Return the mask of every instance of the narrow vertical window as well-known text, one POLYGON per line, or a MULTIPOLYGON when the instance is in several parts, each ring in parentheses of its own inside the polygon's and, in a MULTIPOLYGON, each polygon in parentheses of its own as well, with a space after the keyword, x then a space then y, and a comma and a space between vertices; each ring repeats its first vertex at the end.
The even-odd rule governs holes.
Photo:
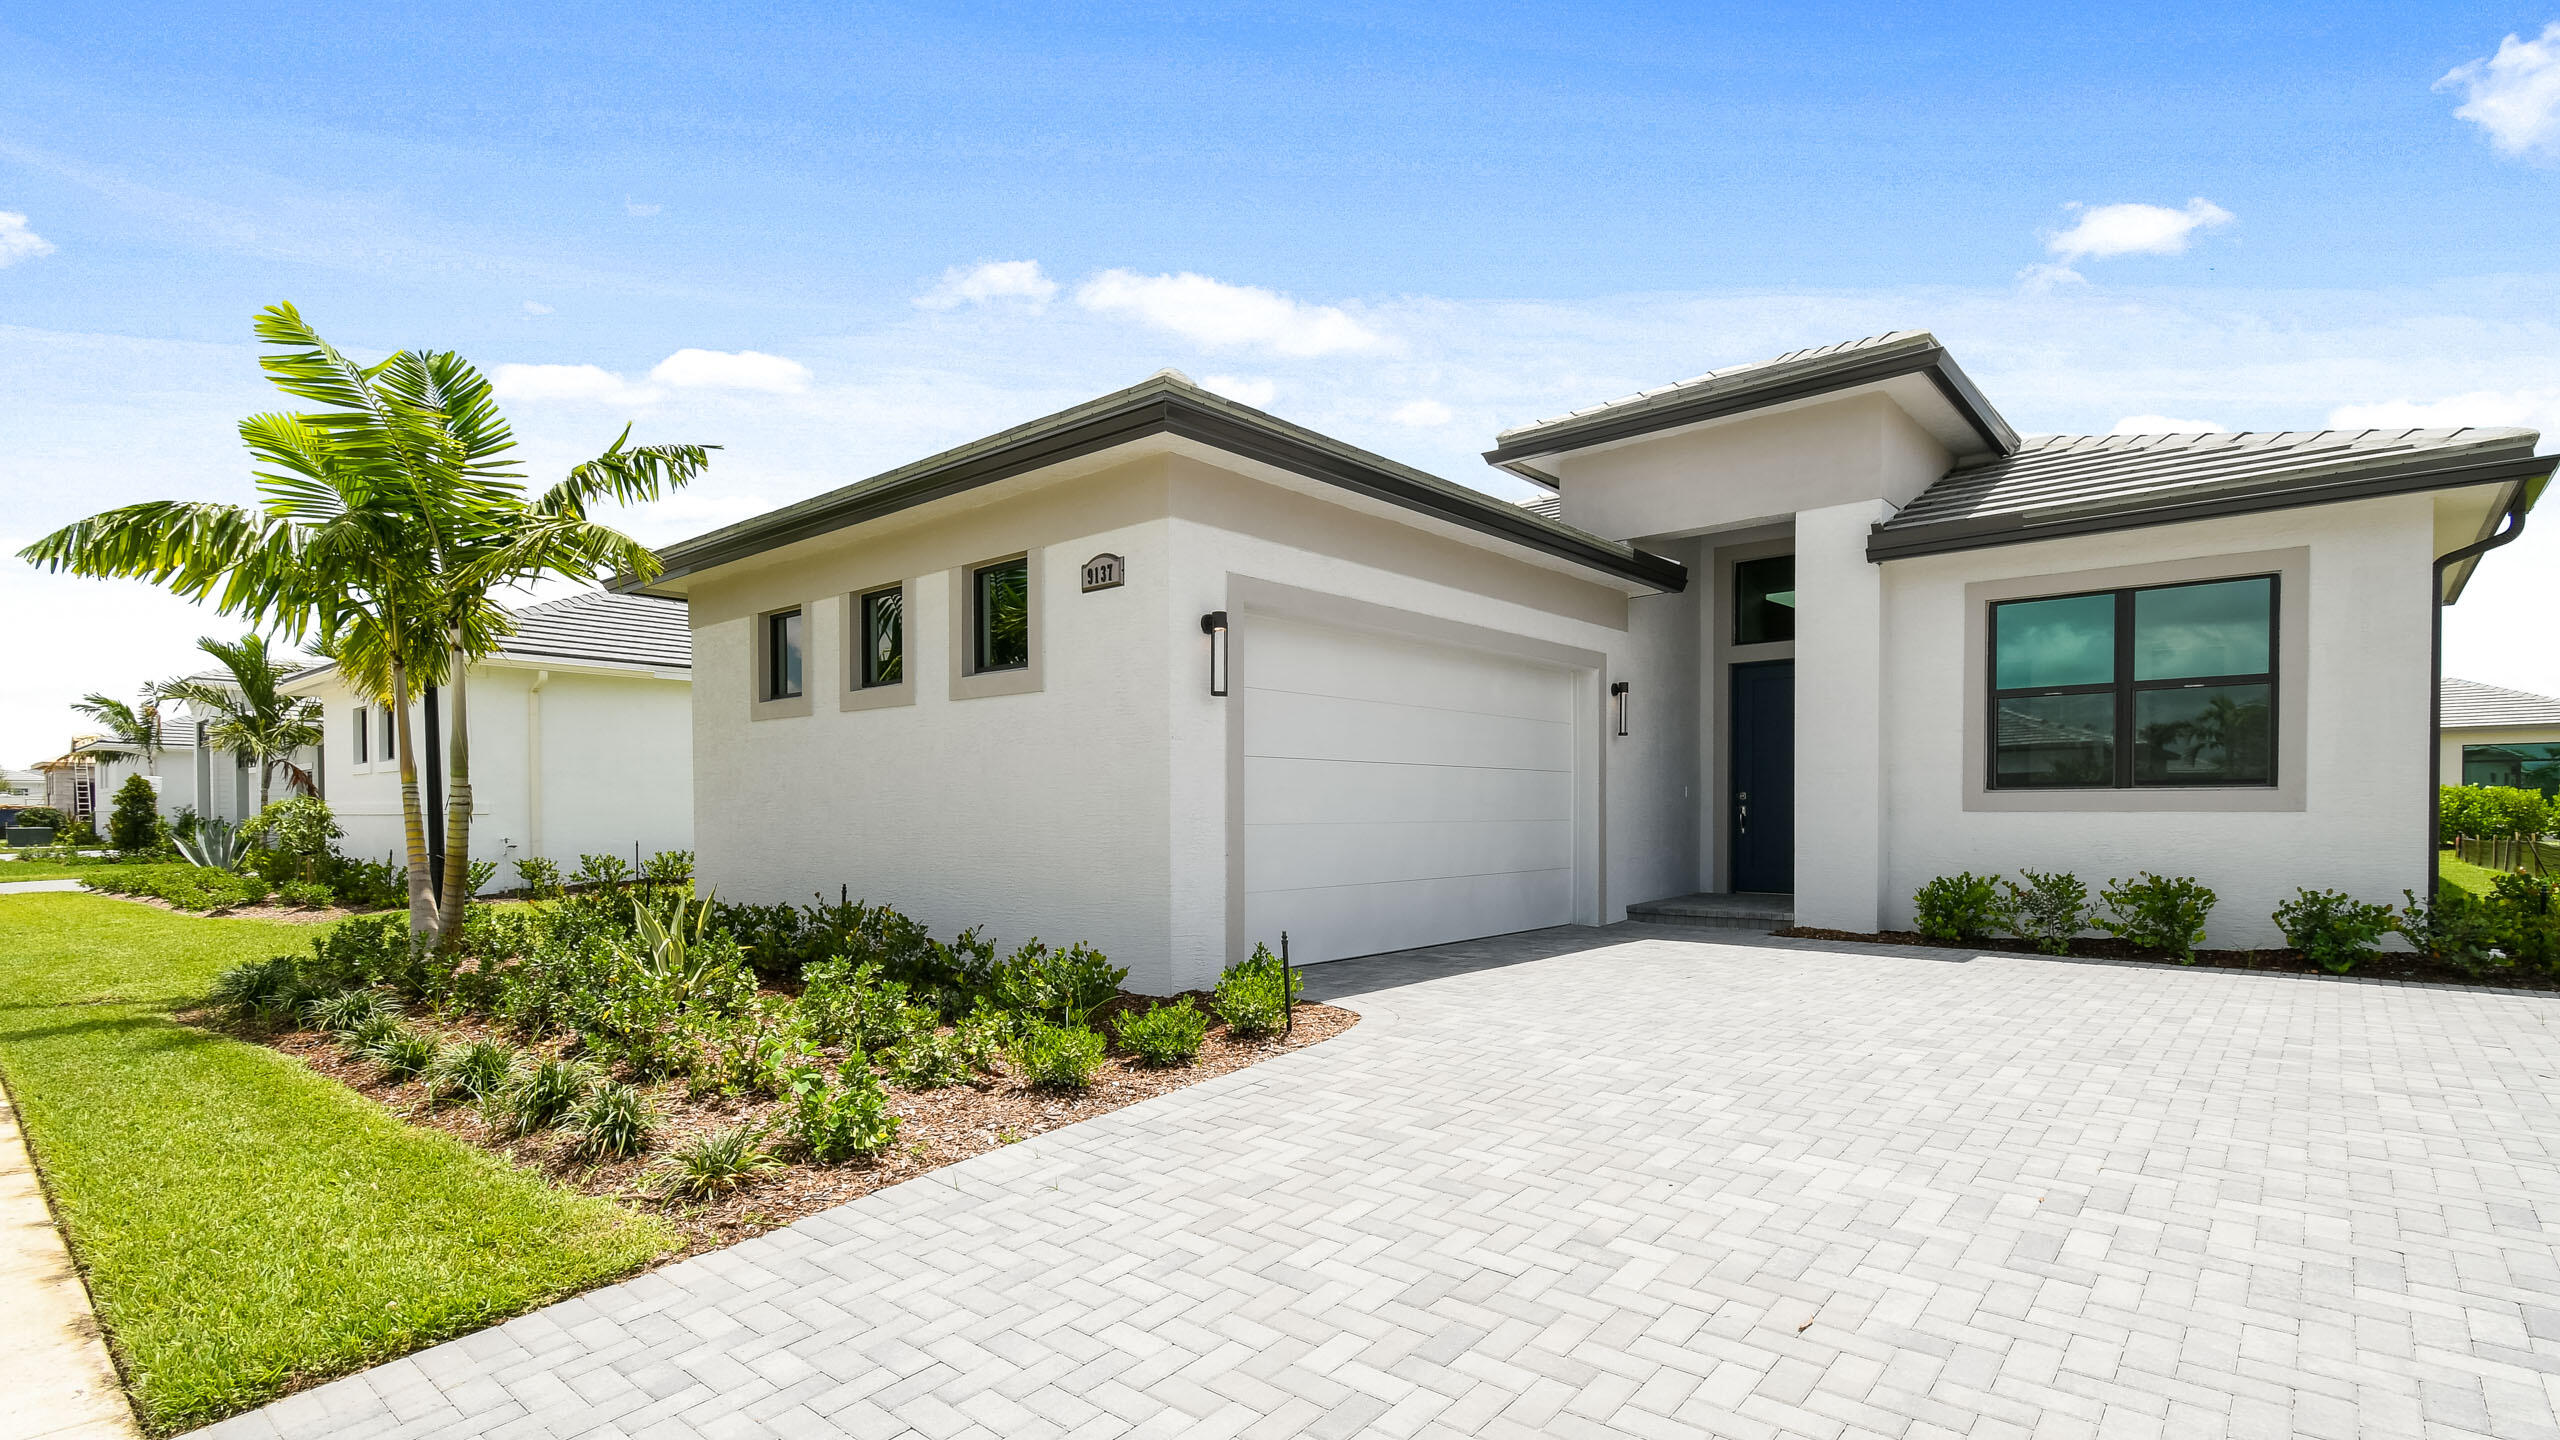
POLYGON ((359 706, 353 712, 350 733, 353 763, 362 764, 369 762, 369 734, 371 726, 371 706, 359 706))
POLYGON ((796 698, 803 694, 803 616, 800 610, 792 609, 767 616, 765 698, 769 700, 796 698))
POLYGON ((889 587, 862 595, 858 604, 858 686, 865 688, 900 684, 903 679, 903 587, 889 587))
POLYGON ((977 568, 972 574, 971 595, 972 603, 973 671, 980 672, 1027 668, 1029 663, 1028 558, 1019 557, 977 568))
POLYGON ((386 762, 397 760, 395 715, 391 707, 384 706, 379 708, 380 732, 379 757, 386 762))

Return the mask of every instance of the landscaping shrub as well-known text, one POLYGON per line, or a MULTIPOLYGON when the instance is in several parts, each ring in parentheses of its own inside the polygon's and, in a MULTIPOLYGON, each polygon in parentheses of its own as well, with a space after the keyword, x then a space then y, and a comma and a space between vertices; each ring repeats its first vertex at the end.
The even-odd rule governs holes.
POLYGON ((1077 1091, 1087 1088, 1104 1061, 1106 1047, 1102 1036, 1087 1028, 1052 1025, 1045 1021, 1033 1021, 1016 1041, 1011 1056, 1027 1082, 1035 1088, 1077 1091))
POLYGON ((2346 974, 2357 964, 2374 958, 2380 952, 2374 942, 2393 931, 2396 915, 2389 905, 2358 902, 2344 893, 2300 888, 2294 898, 2279 905, 2271 917, 2289 944, 2331 974, 2346 974))
POLYGON ((780 1167, 780 1162, 764 1146, 766 1127, 744 1124, 696 1137, 677 1146, 652 1167, 651 1188, 668 1199, 702 1201, 727 1195, 762 1175, 780 1167))
POLYGON ((1116 1029, 1119 1044, 1136 1055, 1144 1065, 1155 1068, 1177 1067, 1191 1063, 1203 1043, 1209 1018, 1186 996, 1171 1002, 1158 1004, 1139 1015, 1123 1018, 1116 1029))
POLYGON ((1224 971, 1212 995, 1212 1007, 1231 1032, 1240 1037, 1251 1038, 1276 1033, 1286 1026, 1290 1009, 1303 985, 1303 977, 1282 963, 1265 945, 1258 944, 1252 956, 1224 971))
POLYGON ((562 890, 560 871, 556 863, 543 857, 534 856, 512 862, 522 889, 533 898, 550 899, 558 897, 562 890))
POLYGON ((1954 876, 1938 876, 1915 892, 1916 928, 1924 938, 1945 943, 1975 943, 1989 935, 2004 919, 1996 877, 1978 877, 1967 871, 1954 876))
POLYGON ((2473 897, 2458 887, 2443 886, 2432 903, 2420 900, 2413 892, 2404 891, 2405 905, 2395 927, 2418 951, 2433 960, 2473 976, 2485 976, 2511 967, 2514 958, 2506 949, 2497 911, 2491 902, 2473 897))
POLYGON ((638 877, 641 883, 651 886, 690 889, 693 880, 695 853, 689 850, 670 850, 655 853, 642 865, 638 877))
POLYGON ((323 867, 334 854, 334 842, 345 834, 327 803, 316 796, 298 795, 275 801, 241 827, 242 833, 268 847, 266 857, 278 863, 277 868, 260 870, 270 883, 279 884, 288 879, 325 884, 323 867))
POLYGON ((432 1035, 404 1026, 395 1028, 375 1041, 367 1053, 384 1079, 393 1083, 402 1083, 425 1075, 435 1063, 439 1050, 439 1043, 432 1035))
POLYGON ((2071 940, 2091 925, 2087 886, 2074 875, 2066 872, 2041 872, 2021 868, 2026 885, 2004 880, 2003 925, 2010 933, 2047 955, 2069 955, 2071 940))
POLYGON ((180 909, 208 911, 237 907, 264 899, 269 888, 257 877, 183 863, 100 866, 80 877, 82 885, 92 890, 160 899, 180 909))
POLYGON ((929 1027, 909 1032, 884 1059, 884 1068, 892 1082, 906 1089, 927 1090, 968 1081, 973 1069, 955 1036, 929 1027))
POLYGON ((313 959, 306 965, 314 984, 333 989, 384 985, 397 993, 417 998, 424 992, 405 916, 393 915, 346 920, 324 931, 313 940, 313 959))
POLYGON ((2165 952, 2184 964, 2194 964, 2196 948, 2205 937, 2207 917, 2217 898, 2213 891, 2186 877, 2163 878, 2144 870, 2135 879, 2110 881, 2100 895, 2108 913, 2095 921, 2101 929, 2137 947, 2165 952))
POLYGON ((277 887, 277 898, 284 903, 303 908, 323 908, 332 904, 336 898, 328 885, 314 881, 288 881, 277 887))
POLYGON ((323 878, 340 904, 352 909, 380 909, 405 906, 407 897, 407 876, 405 867, 390 861, 367 861, 332 855, 323 865, 323 878))
POLYGON ((448 1044, 440 1051, 430 1072, 433 1095, 438 1099, 464 1098, 480 1102, 504 1089, 510 1078, 516 1054, 511 1048, 492 1040, 448 1044))
POLYGON ((741 1014, 720 1017, 708 1027, 702 1056, 693 1069, 695 1093, 781 1096, 790 1064, 811 1047, 811 1038, 794 1002, 787 996, 758 996, 741 1014))
POLYGON ((878 1154, 893 1144, 901 1121, 888 1110, 886 1093, 858 1052, 842 1066, 836 1083, 830 1084, 822 1066, 809 1062, 792 1067, 786 1082, 791 1105, 784 1124, 791 1139, 815 1162, 826 1164, 878 1154))
POLYGON ((1068 1027, 1084 1027, 1094 1012, 1115 999, 1128 973, 1125 967, 1113 967, 1103 955, 1080 944, 1054 952, 1034 938, 1005 960, 993 974, 993 996, 1005 1008, 1051 1020, 1068 1027))
POLYGON ((569 1154, 593 1160, 621 1159, 643 1152, 655 1123, 654 1112, 645 1094, 632 1085, 608 1080, 597 1084, 569 1114, 565 1127, 570 1135, 569 1154))
POLYGON ((582 887, 611 890, 618 889, 628 880, 632 872, 630 864, 616 855, 604 854, 581 854, 578 870, 572 875, 572 883, 582 887))
POLYGON ((952 1034, 953 1047, 971 1071, 991 1074, 1015 1031, 1013 1019, 990 1002, 983 1001, 954 1027, 952 1034))
POLYGON ((160 839, 160 822, 157 812, 158 792, 144 776, 137 774, 125 780, 115 793, 109 821, 108 844, 120 852, 133 853, 147 851, 157 847, 160 839))
POLYGON ((2490 899, 2500 925, 2502 946, 2517 962, 2547 970, 2560 967, 2560 883, 2550 878, 2511 872, 2493 878, 2490 899))

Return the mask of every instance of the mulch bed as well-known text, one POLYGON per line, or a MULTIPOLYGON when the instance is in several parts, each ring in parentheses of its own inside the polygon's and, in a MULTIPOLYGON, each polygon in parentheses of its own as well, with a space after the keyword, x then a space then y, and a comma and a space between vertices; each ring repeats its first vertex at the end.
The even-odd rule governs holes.
MULTIPOLYGON (((1975 943, 1933 941, 1913 931, 1865 933, 1803 927, 1776 930, 1774 936, 1841 942, 1870 943, 2009 954, 2049 958, 2078 958, 2136 961, 2175 968, 2233 969, 2322 976, 2327 973, 2296 950, 2197 950, 2194 966, 2181 966, 2175 959, 2116 939, 2081 938, 2072 942, 2070 957, 2044 957, 2026 942, 2012 938, 1986 939, 1975 943)), ((2385 952, 2351 971, 2354 978, 2560 993, 2560 978, 2521 970, 2477 977, 2406 952, 2385 952)))
MULTIPOLYGON (((891 1108, 903 1121, 894 1147, 873 1159, 821 1166, 783 1154, 787 1166, 721 1199, 698 1204, 662 1202, 644 1189, 644 1170, 674 1144, 703 1133, 776 1117, 783 1105, 758 1098, 688 1097, 682 1079, 645 1086, 659 1117, 648 1155, 599 1164, 562 1156, 566 1137, 555 1131, 514 1139, 497 1138, 471 1103, 430 1104, 424 1082, 383 1083, 371 1062, 344 1056, 330 1037, 313 1032, 228 1032, 272 1047, 363 1094, 406 1122, 436 1129, 542 1173, 564 1186, 657 1214, 684 1234, 688 1254, 721 1248, 863 1195, 999 1147, 1321 1042, 1350 1028, 1359 1017, 1347 1009, 1301 1002, 1290 1035, 1259 1040, 1234 1039, 1215 1018, 1192 1066, 1151 1070, 1120 1054, 1109 1055, 1090 1089, 1079 1094, 1032 1090, 1005 1070, 962 1084, 920 1092, 890 1087, 891 1108)), ((476 1018, 451 1019, 419 1013, 410 1022, 447 1040, 513 1039, 476 1018)), ((1156 1002, 1125 997, 1096 1019, 1096 1027, 1109 1034, 1109 1013, 1156 1002)), ((556 1038, 522 1049, 537 1054, 556 1054, 566 1041, 556 1038)), ((180 1018, 210 1026, 210 1017, 196 1012, 180 1018)))

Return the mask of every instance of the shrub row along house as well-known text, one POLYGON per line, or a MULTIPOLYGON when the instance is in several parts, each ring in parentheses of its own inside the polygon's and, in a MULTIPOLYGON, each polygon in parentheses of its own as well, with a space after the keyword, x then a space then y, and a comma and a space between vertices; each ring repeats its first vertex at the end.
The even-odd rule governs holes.
POLYGON ((2554 468, 2528 431, 2479 429, 2020 438, 1930 334, 1904 331, 1738 367, 1503 433, 1486 459, 1552 493, 1520 505, 1406 467, 1160 373, 1133 387, 669 548, 649 593, 686 599, 694 634, 694 843, 703 879, 731 899, 791 899, 853 881, 934 925, 1082 936, 1130 966, 1137 990, 1192 988, 1285 930, 1301 962, 1626 915, 1630 906, 1703 891, 1790 895, 1796 923, 1863 932, 1910 922, 1910 894, 1933 874, 2039 865, 2100 875, 2174 869, 2219 889, 2215 944, 2275 944, 2265 914, 2303 883, 2389 898, 2429 876, 2435 612, 2516 527, 2554 468))

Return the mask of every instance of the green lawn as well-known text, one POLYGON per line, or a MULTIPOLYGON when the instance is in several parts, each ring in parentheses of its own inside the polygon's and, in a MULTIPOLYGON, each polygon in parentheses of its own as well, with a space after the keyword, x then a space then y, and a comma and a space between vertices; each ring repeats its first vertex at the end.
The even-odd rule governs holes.
POLYGON ((101 866, 99 861, 65 862, 48 858, 0 861, 0 882, 76 878, 95 871, 101 866))
POLYGON ((271 1398, 294 1379, 357 1369, 622 1275, 675 1248, 677 1236, 658 1222, 570 1192, 442 1135, 402 1124, 356 1094, 268 1049, 184 1027, 168 1017, 231 963, 306 947, 315 927, 185 916, 101 896, 64 893, 0 896, 0 1062, 146 1424, 160 1433, 192 1427, 271 1398))
POLYGON ((2454 852, 2449 847, 2439 852, 2439 876, 2443 883, 2454 885, 2474 894, 2485 897, 2489 894, 2493 880, 2501 872, 2456 858, 2454 852))

